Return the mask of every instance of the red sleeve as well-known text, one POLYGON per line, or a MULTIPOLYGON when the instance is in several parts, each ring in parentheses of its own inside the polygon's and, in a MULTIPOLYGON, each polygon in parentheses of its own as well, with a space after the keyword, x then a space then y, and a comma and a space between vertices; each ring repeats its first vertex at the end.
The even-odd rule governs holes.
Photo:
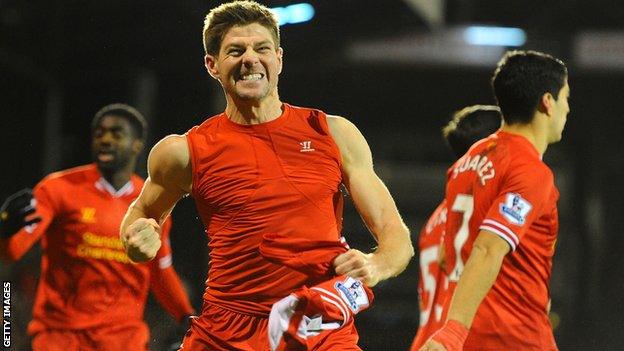
POLYGON ((554 177, 547 167, 537 167, 533 164, 526 164, 511 170, 501 187, 486 216, 479 228, 496 234, 509 243, 512 251, 514 251, 533 221, 538 218, 554 187, 554 177))
POLYGON ((43 219, 40 222, 23 228, 10 238, 6 239, 0 239, 0 258, 10 262, 14 262, 20 259, 42 236, 46 231, 52 222, 55 216, 58 212, 54 197, 51 193, 51 186, 44 180, 37 185, 34 190, 34 197, 36 201, 35 207, 36 211, 34 215, 39 216, 43 219))
POLYGON ((178 275, 172 265, 172 260, 170 243, 169 238, 169 232, 171 228, 171 220, 169 217, 165 222, 162 227, 161 235, 162 245, 154 260, 150 261, 150 289, 163 308, 179 322, 186 315, 191 315, 195 313, 191 305, 187 294, 178 275))

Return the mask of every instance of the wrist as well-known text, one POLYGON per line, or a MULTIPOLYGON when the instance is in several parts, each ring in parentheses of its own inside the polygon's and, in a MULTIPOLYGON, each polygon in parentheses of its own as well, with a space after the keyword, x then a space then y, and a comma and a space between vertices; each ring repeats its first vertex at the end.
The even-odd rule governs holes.
POLYGON ((395 277, 399 275, 403 271, 407 265, 409 258, 404 260, 402 253, 394 252, 385 252, 378 249, 374 252, 369 254, 370 255, 370 259, 374 264, 380 281, 395 277))
POLYGON ((440 330, 439 330, 430 338, 439 343, 445 347, 449 351, 456 351, 462 350, 465 341, 469 333, 469 329, 461 323, 455 320, 449 319, 440 330))

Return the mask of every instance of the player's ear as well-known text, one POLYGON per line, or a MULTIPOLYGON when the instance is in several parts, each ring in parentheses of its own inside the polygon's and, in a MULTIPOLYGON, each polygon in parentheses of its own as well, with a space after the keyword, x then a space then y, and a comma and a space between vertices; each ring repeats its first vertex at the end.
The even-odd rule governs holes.
POLYGON ((280 47, 277 49, 277 53, 278 69, 278 74, 281 74, 283 65, 283 55, 284 51, 282 47, 280 47))
POLYGON ((538 105, 538 111, 545 114, 550 116, 552 115, 554 111, 553 111, 555 100, 555 99, 551 93, 547 92, 542 95, 542 96, 538 105))
POLYGON ((218 80, 219 80, 219 72, 217 62, 217 57, 212 55, 206 54, 205 57, 205 66, 209 74, 214 78, 218 80))

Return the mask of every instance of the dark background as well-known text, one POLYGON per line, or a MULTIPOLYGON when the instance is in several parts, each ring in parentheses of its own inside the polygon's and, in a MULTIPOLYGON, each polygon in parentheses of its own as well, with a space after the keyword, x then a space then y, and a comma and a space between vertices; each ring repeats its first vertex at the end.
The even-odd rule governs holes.
MULTIPOLYGON (((309 2, 317 9, 312 22, 283 26, 284 70, 280 78, 281 99, 296 105, 314 107, 349 118, 362 130, 373 151, 377 171, 391 190, 416 243, 420 227, 443 196, 444 172, 452 160, 438 132, 454 111, 468 104, 494 103, 488 82, 503 49, 470 48, 468 52, 488 52, 496 58, 470 61, 465 54, 436 54, 441 47, 451 50, 459 44, 443 34, 466 24, 480 24, 522 27, 528 35, 524 48, 546 51, 567 61, 570 70, 571 110, 563 141, 549 148, 544 160, 553 168, 560 191, 560 233, 552 280, 552 293, 556 337, 561 350, 624 350, 624 267, 623 198, 624 154, 621 104, 624 100, 624 43, 624 11, 623 2, 603 0, 506 1, 484 0, 447 0, 440 21, 433 22, 411 8, 406 0, 330 0, 309 2), (585 33, 615 33, 615 39, 588 39, 598 49, 583 52, 578 43, 585 33), (412 52, 404 57, 394 49, 412 52)), ((167 134, 183 132, 224 108, 221 88, 205 72, 201 36, 204 14, 219 2, 191 0, 175 1, 118 1, 0 0, 0 103, 1 199, 25 186, 34 186, 46 173, 89 162, 89 124, 94 113, 105 104, 123 101, 137 106, 150 120, 150 145, 167 134)), ((418 326, 417 278, 418 262, 417 256, 401 276, 378 285, 374 307, 357 318, 364 350, 407 350, 418 326)), ((207 266, 206 239, 191 200, 182 200, 174 212, 174 264, 191 292, 194 306, 199 310, 207 266)), ((17 264, 0 266, 0 276, 15 282, 13 343, 15 350, 27 350, 29 340, 24 333, 35 289, 40 255, 36 248, 17 264)), ((162 350, 175 324, 151 299, 146 315, 152 331, 152 350, 162 350)), ((351 207, 345 214, 345 236, 353 246, 367 251, 375 244, 351 207)), ((261 1, 270 6, 285 6, 295 1, 261 1)), ((138 172, 145 174, 144 158, 138 172)))

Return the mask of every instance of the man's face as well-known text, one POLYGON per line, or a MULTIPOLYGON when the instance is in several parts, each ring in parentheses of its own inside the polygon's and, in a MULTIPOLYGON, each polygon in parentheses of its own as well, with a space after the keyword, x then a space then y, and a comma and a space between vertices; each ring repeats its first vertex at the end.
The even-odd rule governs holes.
POLYGON ((277 93, 278 76, 282 69, 282 49, 276 47, 271 34, 267 28, 257 23, 233 27, 224 35, 218 56, 206 55, 206 66, 212 76, 220 81, 227 95, 236 99, 260 101, 272 93, 277 93))
POLYGON ((98 126, 94 129, 92 139, 92 156, 99 169, 103 171, 115 172, 125 167, 131 162, 135 160, 142 147, 142 142, 136 137, 130 124, 125 118, 113 115, 102 117, 98 126))
POLYGON ((549 139, 549 143, 552 143, 560 141, 562 137, 562 133, 566 123, 567 119, 567 115, 569 114, 570 110, 568 102, 570 92, 570 88, 566 80, 564 85, 558 94, 557 101, 554 102, 553 109, 549 139))

